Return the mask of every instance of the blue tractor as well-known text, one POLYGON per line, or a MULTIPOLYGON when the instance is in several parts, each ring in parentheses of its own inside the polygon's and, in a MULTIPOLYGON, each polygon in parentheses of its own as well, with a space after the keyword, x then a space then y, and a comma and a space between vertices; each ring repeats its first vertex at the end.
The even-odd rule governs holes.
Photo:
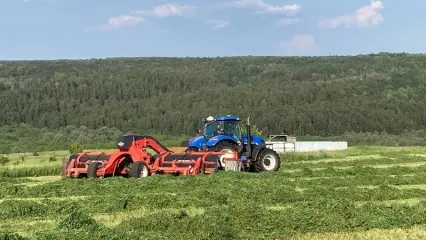
MULTIPOLYGON (((275 151, 267 147, 267 145, 262 137, 258 136, 252 136, 251 133, 249 118, 247 120, 247 134, 243 134, 240 124, 240 118, 232 115, 228 115, 224 116, 211 116, 202 119, 204 126, 204 130, 201 136, 197 136, 184 143, 180 146, 187 147, 186 151, 207 151, 226 152, 228 156, 232 156, 236 151, 240 159, 245 160, 250 160, 249 170, 258 172, 265 171, 278 171, 280 167, 280 157, 275 151), (247 139, 251 139, 251 144, 247 144, 247 139)), ((225 167, 225 162, 223 157, 218 165, 221 170, 225 167)))

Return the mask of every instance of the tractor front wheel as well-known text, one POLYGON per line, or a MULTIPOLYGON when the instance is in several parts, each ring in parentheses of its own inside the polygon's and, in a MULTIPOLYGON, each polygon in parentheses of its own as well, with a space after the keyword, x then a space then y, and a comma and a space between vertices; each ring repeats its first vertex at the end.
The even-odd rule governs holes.
POLYGON ((137 161, 133 163, 131 169, 130 168, 130 173, 131 177, 138 178, 144 178, 150 176, 150 170, 148 166, 145 162, 141 161, 137 161))
POLYGON ((278 154, 273 150, 268 148, 263 148, 258 154, 256 159, 254 163, 254 168, 256 172, 266 171, 270 172, 271 171, 278 171, 280 168, 280 158, 278 154))

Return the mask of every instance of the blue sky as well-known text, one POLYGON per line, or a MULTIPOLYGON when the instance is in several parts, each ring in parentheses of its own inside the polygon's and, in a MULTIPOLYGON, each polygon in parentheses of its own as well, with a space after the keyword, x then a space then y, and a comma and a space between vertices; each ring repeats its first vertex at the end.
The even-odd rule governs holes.
POLYGON ((261 55, 351 55, 382 52, 426 52, 426 27, 425 0, 345 0, 178 0, 172 1, 154 0, 0 0, 0 59, 44 59, 125 57, 131 56, 210 56, 261 55))

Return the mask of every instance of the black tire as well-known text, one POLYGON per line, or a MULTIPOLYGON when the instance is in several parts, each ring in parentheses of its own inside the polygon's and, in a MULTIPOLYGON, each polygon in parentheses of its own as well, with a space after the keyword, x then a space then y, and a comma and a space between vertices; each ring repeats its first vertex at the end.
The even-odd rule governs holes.
MULTIPOLYGON (((224 142, 220 142, 214 147, 214 151, 218 152, 227 151, 225 150, 230 150, 234 152, 237 152, 239 148, 238 145, 235 144, 227 141, 222 141, 224 142)), ((221 158, 219 164, 221 165, 218 167, 222 168, 226 167, 225 166, 224 158, 221 158)))
POLYGON ((87 173, 87 177, 90 178, 95 178, 97 177, 96 173, 98 169, 101 164, 100 162, 91 162, 88 167, 87 173))
POLYGON ((133 163, 131 168, 130 171, 130 176, 133 178, 142 178, 150 176, 150 170, 148 166, 145 162, 141 161, 137 161, 133 163))
POLYGON ((268 148, 263 148, 265 149, 260 150, 254 163, 254 170, 257 172, 268 171, 266 172, 277 171, 280 169, 280 158, 278 154, 278 153, 273 150, 268 148))

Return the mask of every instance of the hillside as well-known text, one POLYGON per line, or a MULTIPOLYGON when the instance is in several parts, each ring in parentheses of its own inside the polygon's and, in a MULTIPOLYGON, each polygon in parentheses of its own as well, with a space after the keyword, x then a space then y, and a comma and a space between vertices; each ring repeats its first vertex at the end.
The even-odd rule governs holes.
POLYGON ((347 132, 384 132, 395 134, 424 128, 426 119, 425 91, 426 87, 426 55, 394 54, 383 53, 374 55, 315 57, 249 57, 209 58, 124 58, 97 60, 20 61, 0 61, 0 125, 8 125, 19 123, 26 123, 35 127, 56 129, 69 125, 84 126, 94 130, 105 126, 123 131, 152 132, 171 135, 194 134, 199 127, 201 117, 216 114, 236 114, 244 117, 251 115, 253 121, 265 134, 284 132, 300 136, 305 135, 326 136, 341 135, 347 132))

